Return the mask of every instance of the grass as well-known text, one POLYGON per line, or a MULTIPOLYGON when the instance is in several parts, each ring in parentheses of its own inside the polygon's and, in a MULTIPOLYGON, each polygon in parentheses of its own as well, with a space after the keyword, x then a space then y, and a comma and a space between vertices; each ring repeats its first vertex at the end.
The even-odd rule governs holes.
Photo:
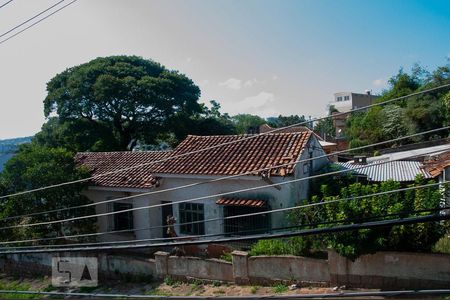
MULTIPOLYGON (((1 280, 0 283, 0 290, 16 290, 27 291, 30 289, 30 285, 26 283, 23 283, 17 280, 9 282, 8 282, 1 280)), ((41 295, 25 294, 2 294, 0 299, 33 299, 37 298, 42 296, 41 295)))
POLYGON ((166 276, 164 279, 164 283, 169 286, 176 287, 180 285, 181 284, 180 281, 176 281, 176 280, 169 276, 166 276))
POLYGON ((284 284, 278 283, 280 284, 276 284, 272 286, 272 291, 277 294, 280 294, 285 292, 288 291, 288 287, 284 284))

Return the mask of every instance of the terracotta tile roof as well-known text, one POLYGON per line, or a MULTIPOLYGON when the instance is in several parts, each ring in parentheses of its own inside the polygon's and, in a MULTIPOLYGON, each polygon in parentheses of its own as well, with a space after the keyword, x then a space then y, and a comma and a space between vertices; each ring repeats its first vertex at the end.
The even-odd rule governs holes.
POLYGON ((266 201, 264 200, 247 199, 237 198, 221 198, 216 201, 216 204, 220 205, 233 206, 238 206, 257 207, 262 207, 266 205, 266 201))
MULTIPOLYGON (((174 149, 171 156, 179 155, 203 149, 217 145, 241 140, 243 141, 224 145, 211 149, 168 160, 162 163, 155 168, 155 173, 170 174, 191 174, 214 175, 234 175, 249 172, 268 167, 295 162, 298 158, 312 134, 311 130, 306 132, 282 133, 278 133, 258 135, 248 139, 249 135, 196 136, 189 136, 174 149)), ((284 176, 293 174, 295 164, 287 167, 272 169, 269 175, 284 176)))
POLYGON ((275 130, 278 130, 273 133, 288 133, 303 132, 312 131, 319 141, 323 140, 321 136, 306 126, 299 126, 301 125, 280 129, 274 128, 267 124, 263 124, 259 126, 259 132, 261 133, 265 133, 270 132, 275 130))
POLYGON ((424 163, 423 169, 429 173, 433 178, 438 176, 442 173, 445 168, 450 166, 450 151, 448 151, 438 155, 434 155, 427 159, 424 163))
MULTIPOLYGON (((128 152, 83 152, 76 154, 75 159, 78 164, 86 166, 92 171, 91 175, 94 176, 143 164, 147 164, 153 161, 157 161, 165 158, 169 156, 171 152, 162 151, 128 152)), ((137 167, 132 169, 103 176, 93 179, 92 183, 99 186, 114 187, 137 188, 152 188, 156 183, 156 179, 152 174, 153 165, 148 165, 141 167, 137 167)))

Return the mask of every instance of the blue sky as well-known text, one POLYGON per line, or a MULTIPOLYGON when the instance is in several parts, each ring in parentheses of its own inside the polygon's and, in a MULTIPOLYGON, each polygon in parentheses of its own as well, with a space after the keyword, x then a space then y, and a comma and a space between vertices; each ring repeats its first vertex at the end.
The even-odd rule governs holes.
MULTIPOLYGON (((45 84, 52 76, 68 67, 86 62, 96 57, 117 54, 133 54, 156 60, 171 69, 176 69, 193 79, 202 89, 202 103, 214 99, 221 103, 224 111, 231 114, 244 113, 260 114, 265 117, 280 114, 303 114, 307 116, 324 115, 327 103, 331 101, 334 92, 343 91, 364 92, 367 88, 379 93, 386 85, 386 81, 402 67, 407 70, 416 62, 430 69, 446 64, 450 53, 450 1, 427 1, 399 0, 381 1, 231 0, 227 1, 185 0, 79 0, 78 2, 22 34, 0 45, 0 78, 2 85, 0 92, 0 139, 35 134, 44 121, 42 103, 45 96, 45 84)), ((53 4, 56 0, 15 0, 0 10, 0 34, 25 19, 53 4)))

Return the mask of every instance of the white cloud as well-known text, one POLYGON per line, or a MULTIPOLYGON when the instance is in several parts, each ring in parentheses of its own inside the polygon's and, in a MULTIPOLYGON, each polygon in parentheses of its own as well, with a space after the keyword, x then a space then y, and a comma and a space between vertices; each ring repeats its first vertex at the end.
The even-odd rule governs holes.
POLYGON ((255 78, 253 78, 253 79, 245 81, 244 86, 245 87, 250 87, 257 83, 259 81, 255 78))
POLYGON ((192 57, 187 57, 186 60, 187 64, 188 63, 192 62, 192 57))
POLYGON ((274 74, 273 76, 272 74, 272 80, 275 80, 273 81, 278 80, 278 76, 274 74))
POLYGON ((386 85, 386 80, 383 78, 379 78, 374 80, 373 80, 372 84, 377 87, 381 87, 385 85, 386 85))
POLYGON ((224 86, 231 89, 235 90, 239 90, 245 87, 251 87, 258 83, 262 83, 262 81, 260 81, 255 78, 247 80, 243 80, 235 78, 230 78, 225 81, 218 84, 221 86, 224 86))
POLYGON ((221 86, 224 86, 234 90, 238 90, 242 88, 242 80, 234 78, 230 78, 225 81, 218 84, 221 86))
POLYGON ((450 52, 447 56, 448 59, 450 59, 450 52))
POLYGON ((263 91, 258 94, 254 96, 250 96, 239 102, 239 110, 235 113, 246 113, 255 114, 264 117, 275 116, 279 114, 279 111, 275 109, 275 95, 272 93, 263 91))

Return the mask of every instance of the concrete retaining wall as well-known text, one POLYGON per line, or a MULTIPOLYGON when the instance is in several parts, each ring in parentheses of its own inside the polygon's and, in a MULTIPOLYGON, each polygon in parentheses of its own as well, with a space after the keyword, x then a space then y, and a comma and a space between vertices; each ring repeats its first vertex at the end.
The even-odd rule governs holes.
MULTIPOLYGON (((155 252, 155 259, 148 259, 140 257, 106 254, 99 254, 99 279, 118 278, 122 276, 143 278, 144 277, 163 279, 168 276, 180 279, 188 279, 195 278, 204 280, 234 282, 238 284, 270 284, 281 281, 306 283, 314 285, 323 285, 389 289, 402 289, 407 288, 422 289, 445 288, 450 287, 450 255, 389 252, 382 252, 371 255, 364 255, 353 262, 330 251, 326 260, 292 256, 265 256, 249 257, 248 253, 235 250, 232 254, 232 263, 216 259, 204 259, 193 257, 181 257, 171 256, 166 252, 155 252)), ((52 254, 23 254, 21 255, 9 255, 0 257, 0 272, 12 273, 20 275, 51 275, 51 264, 52 254)), ((77 253, 77 256, 93 256, 92 253, 77 253)), ((73 256, 75 253, 60 253, 59 256, 73 256)))
POLYGON ((295 281, 317 283, 328 283, 330 280, 330 274, 327 260, 292 256, 256 256, 248 259, 249 278, 251 282, 258 282, 263 283, 268 279, 286 281, 295 281))
POLYGON ((414 253, 392 252, 381 252, 371 255, 364 255, 360 257, 353 262, 341 256, 334 252, 329 252, 329 264, 331 284, 336 285, 345 285, 355 287, 380 288, 386 289, 399 288, 411 288, 415 289, 422 288, 450 288, 450 255, 442 254, 428 254, 414 253))
POLYGON ((156 278, 156 267, 155 260, 138 257, 101 254, 83 253, 59 253, 54 255, 45 253, 38 253, 34 254, 15 254, 3 256, 0 260, 0 271, 9 274, 31 276, 51 276, 52 270, 52 256, 67 257, 71 257, 75 256, 84 257, 98 257, 99 279, 106 279, 120 278, 125 276, 128 278, 149 276, 149 278, 156 278))

